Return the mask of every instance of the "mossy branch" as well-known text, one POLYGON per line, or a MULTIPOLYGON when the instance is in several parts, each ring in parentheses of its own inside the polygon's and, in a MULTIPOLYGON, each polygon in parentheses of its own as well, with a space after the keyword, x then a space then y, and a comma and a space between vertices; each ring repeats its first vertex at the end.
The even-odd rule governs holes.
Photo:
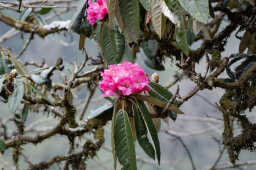
POLYGON ((13 18, 0 13, 0 21, 20 31, 28 33, 34 33, 38 35, 43 38, 50 34, 51 34, 63 31, 67 31, 70 23, 69 19, 68 21, 58 22, 53 22, 52 24, 43 26, 38 25, 34 24, 24 21, 20 21, 13 18))

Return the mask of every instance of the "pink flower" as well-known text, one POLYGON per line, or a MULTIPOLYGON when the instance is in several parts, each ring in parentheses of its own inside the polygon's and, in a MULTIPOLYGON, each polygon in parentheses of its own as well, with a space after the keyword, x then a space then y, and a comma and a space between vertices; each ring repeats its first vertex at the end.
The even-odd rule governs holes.
POLYGON ((108 12, 107 8, 107 4, 106 0, 97 0, 96 2, 92 2, 92 0, 89 0, 88 3, 89 7, 87 9, 87 18, 90 24, 93 25, 96 23, 97 19, 99 20, 103 20, 107 14, 108 12))
POLYGON ((148 91, 149 89, 148 85, 149 83, 149 79, 144 71, 137 63, 133 64, 127 61, 126 61, 121 64, 117 64, 109 65, 108 69, 104 71, 101 75, 103 78, 99 85, 100 89, 104 92, 104 97, 112 96, 116 96, 119 97, 120 95, 127 96, 144 91, 148 91))

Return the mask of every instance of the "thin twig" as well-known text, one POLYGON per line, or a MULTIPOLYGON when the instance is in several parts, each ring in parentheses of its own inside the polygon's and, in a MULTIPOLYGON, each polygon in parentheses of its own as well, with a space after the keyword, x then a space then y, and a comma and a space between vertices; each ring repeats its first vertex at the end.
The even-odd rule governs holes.
POLYGON ((196 170, 196 167, 191 154, 188 148, 180 136, 173 134, 168 131, 164 131, 167 132, 165 133, 176 138, 182 145, 187 153, 190 160, 191 164, 193 170, 196 170))
POLYGON ((11 38, 18 34, 20 31, 19 31, 14 28, 11 29, 3 35, 2 36, 1 38, 0 36, 0 43, 2 43, 11 38))
POLYGON ((234 164, 235 165, 232 164, 221 167, 218 167, 214 169, 216 170, 223 170, 227 169, 236 168, 244 166, 252 166, 256 165, 256 161, 254 160, 250 160, 252 161, 248 161, 240 163, 234 164))
POLYGON ((179 93, 179 86, 177 86, 177 88, 176 92, 170 99, 164 108, 161 114, 162 114, 172 105, 176 98, 179 93))
POLYGON ((87 109, 91 100, 93 95, 94 95, 95 91, 96 88, 94 88, 89 91, 89 95, 83 106, 83 108, 81 112, 80 120, 82 120, 83 119, 87 109))
POLYGON ((21 57, 28 47, 33 39, 34 35, 34 33, 31 33, 30 36, 29 36, 27 41, 24 46, 20 52, 16 57, 18 59, 21 57))
POLYGON ((209 170, 215 170, 217 165, 221 159, 226 148, 227 147, 223 147, 220 152, 219 155, 216 160, 212 166, 209 170))

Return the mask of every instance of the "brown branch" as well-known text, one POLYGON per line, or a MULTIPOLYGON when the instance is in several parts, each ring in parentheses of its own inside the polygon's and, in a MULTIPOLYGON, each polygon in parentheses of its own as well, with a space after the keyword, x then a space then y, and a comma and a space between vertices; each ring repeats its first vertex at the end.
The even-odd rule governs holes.
MULTIPOLYGON (((46 169, 53 165, 53 164, 61 162, 61 161, 74 160, 83 158, 83 160, 82 162, 90 157, 90 158, 94 158, 92 157, 96 156, 96 152, 100 149, 104 141, 100 140, 95 143, 93 143, 90 141, 88 141, 84 144, 83 149, 81 152, 76 153, 63 156, 57 156, 48 161, 45 161, 32 166, 29 166, 31 167, 27 170, 41 170, 46 169)), ((80 167, 81 163, 79 163, 78 167, 79 165, 80 167)), ((80 162, 82 161, 78 161, 80 162)))
POLYGON ((67 31, 69 29, 66 27, 61 27, 58 25, 48 28, 46 26, 42 26, 26 22, 27 21, 20 21, 13 18, 5 15, 1 13, 0 14, 0 21, 1 21, 6 24, 18 30, 29 33, 34 33, 38 35, 43 38, 48 35, 51 34, 63 31, 67 31))
POLYGON ((255 77, 256 71, 256 64, 253 64, 246 73, 242 76, 241 77, 240 79, 234 82, 229 83, 224 80, 225 79, 215 79, 213 82, 213 83, 215 87, 219 87, 227 89, 234 88, 243 88, 246 82, 254 77, 255 77))
POLYGON ((233 165, 229 165, 221 167, 218 167, 214 169, 216 170, 222 170, 234 168, 245 166, 251 166, 256 165, 256 161, 254 160, 250 160, 252 161, 241 162, 243 163, 238 163, 233 165))
POLYGON ((87 109, 92 98, 95 92, 96 88, 95 86, 94 88, 92 88, 89 92, 88 97, 85 102, 83 106, 83 108, 80 116, 80 120, 82 120, 83 119, 87 109))

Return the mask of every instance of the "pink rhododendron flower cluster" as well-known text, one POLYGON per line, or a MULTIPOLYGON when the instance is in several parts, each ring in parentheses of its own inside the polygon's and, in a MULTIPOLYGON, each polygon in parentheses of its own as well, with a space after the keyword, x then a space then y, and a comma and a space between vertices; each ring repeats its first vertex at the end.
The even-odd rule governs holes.
POLYGON ((89 0, 88 3, 89 7, 87 9, 87 18, 89 22, 89 24, 93 25, 95 24, 97 19, 99 20, 103 20, 105 16, 106 16, 108 12, 107 8, 107 4, 106 0, 98 0, 95 2, 94 2, 91 0, 89 0))
POLYGON ((121 97, 120 96, 120 95, 127 96, 144 91, 148 91, 149 89, 148 85, 149 83, 149 79, 144 71, 137 63, 135 64, 134 64, 130 62, 126 61, 121 64, 114 64, 109 66, 107 70, 100 74, 103 78, 104 79, 100 82, 99 86, 102 91, 104 91, 104 97, 113 96, 121 97))

